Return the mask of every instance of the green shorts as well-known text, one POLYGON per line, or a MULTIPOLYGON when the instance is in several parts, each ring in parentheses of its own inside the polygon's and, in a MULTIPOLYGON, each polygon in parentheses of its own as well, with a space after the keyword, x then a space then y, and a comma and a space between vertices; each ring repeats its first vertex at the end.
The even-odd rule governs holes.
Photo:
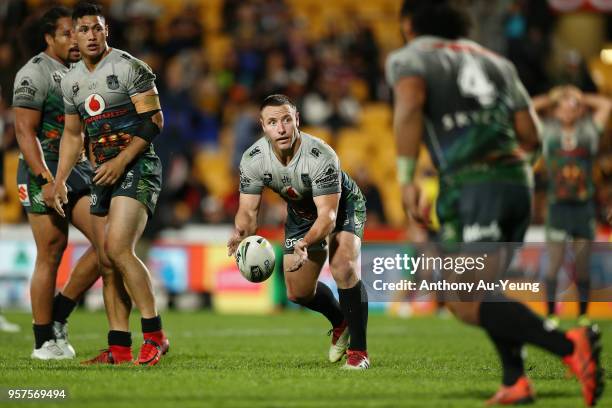
POLYGON ((498 242, 522 242, 530 222, 531 208, 531 193, 529 187, 520 184, 483 182, 482 183, 466 184, 460 187, 440 186, 440 193, 437 203, 437 211, 441 226, 440 231, 440 242, 445 243, 498 242))
POLYGON ((162 168, 160 159, 155 155, 142 155, 126 168, 125 172, 113 186, 104 186, 92 185, 90 208, 91 214, 102 215, 106 215, 109 210, 111 201, 113 197, 122 196, 131 197, 145 205, 148 211, 150 217, 154 212, 161 189, 162 177, 162 168))
MULTIPOLYGON (((366 218, 366 203, 364 197, 353 197, 344 199, 340 202, 336 224, 333 232, 346 231, 352 233, 362 239, 366 218)), ((285 255, 293 253, 293 247, 296 242, 304 237, 314 223, 315 219, 308 219, 300 216, 293 210, 289 206, 285 229, 285 239, 283 251, 285 255)), ((308 251, 319 251, 326 250, 327 244, 326 239, 308 246, 308 251)))
MULTIPOLYGON (((17 181, 18 192, 21 203, 28 213, 39 214, 47 214, 56 210, 47 208, 43 200, 42 193, 42 187, 34 180, 34 176, 24 159, 20 159, 18 164, 17 181)), ((70 213, 71 209, 81 197, 89 195, 90 193, 91 180, 93 175, 92 167, 88 161, 81 161, 75 166, 69 176, 66 182, 69 202, 67 212, 70 213)), ((52 174, 56 174, 58 161, 46 161, 47 166, 52 174)))
POLYGON ((553 203, 548 206, 548 211, 546 223, 546 240, 552 242, 560 242, 574 238, 581 238, 589 240, 593 240, 595 236, 596 223, 595 218, 595 209, 592 202, 584 203, 553 203))

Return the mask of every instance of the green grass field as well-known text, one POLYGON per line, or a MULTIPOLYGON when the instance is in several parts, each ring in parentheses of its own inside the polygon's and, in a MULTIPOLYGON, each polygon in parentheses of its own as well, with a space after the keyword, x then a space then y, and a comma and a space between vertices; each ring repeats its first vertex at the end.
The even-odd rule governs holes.
MULTIPOLYGON (((40 403, 46 407, 121 407, 125 406, 168 407, 236 406, 246 407, 479 407, 499 386, 500 370, 496 354, 482 331, 463 325, 452 319, 426 318, 400 320, 378 315, 371 316, 369 327, 369 349, 373 369, 366 372, 345 372, 326 361, 328 342, 326 320, 310 312, 292 312, 271 316, 224 316, 207 313, 168 313, 162 315, 171 343, 170 353, 156 366, 147 368, 128 366, 82 367, 77 361, 43 362, 29 360, 32 343, 29 314, 8 313, 7 317, 22 325, 23 331, 17 334, 0 333, 2 352, 0 359, 0 386, 6 396, 6 388, 66 388, 70 397, 65 401, 40 403)), ((538 393, 537 407, 583 407, 579 383, 564 378, 565 369, 558 359, 531 347, 526 365, 538 393)), ((75 312, 70 322, 70 335, 79 359, 92 356, 106 344, 106 320, 102 313, 75 312)), ((612 321, 600 323, 604 338, 603 362, 605 367, 612 367, 612 321)), ((0 406, 31 407, 29 402, 9 402, 3 397, 0 406)), ((599 406, 612 406, 612 392, 606 391, 599 406)), ((140 343, 139 330, 134 330, 135 353, 140 343)), ((138 319, 133 318, 132 327, 139 329, 138 319)))

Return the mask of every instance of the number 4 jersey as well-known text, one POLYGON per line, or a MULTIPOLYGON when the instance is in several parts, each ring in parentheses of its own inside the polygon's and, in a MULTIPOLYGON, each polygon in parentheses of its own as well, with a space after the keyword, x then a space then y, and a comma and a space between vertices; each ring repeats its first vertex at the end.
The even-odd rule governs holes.
POLYGON ((513 125, 513 112, 528 109, 530 103, 529 96, 518 78, 514 66, 508 61, 474 42, 466 40, 453 41, 430 36, 422 36, 388 56, 386 68, 387 80, 392 87, 403 77, 420 77, 425 81, 427 97, 425 103, 426 126, 425 142, 443 181, 451 184, 487 181, 508 181, 521 184, 529 184, 531 179, 530 172, 522 157, 513 125))

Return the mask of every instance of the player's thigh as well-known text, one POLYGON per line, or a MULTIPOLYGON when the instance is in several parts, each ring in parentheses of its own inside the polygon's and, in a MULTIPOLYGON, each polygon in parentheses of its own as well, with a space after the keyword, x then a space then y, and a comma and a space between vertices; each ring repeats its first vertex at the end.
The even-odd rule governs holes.
POLYGON ((327 258, 327 251, 323 250, 313 251, 308 253, 308 258, 304 264, 297 270, 292 272, 287 272, 288 268, 295 264, 297 257, 293 254, 284 254, 283 261, 284 274, 288 297, 293 301, 298 301, 301 299, 307 299, 314 295, 318 278, 327 258))
POLYGON ((359 279, 360 273, 358 269, 359 265, 359 257, 361 249, 361 241, 360 237, 351 232, 345 231, 339 231, 330 236, 329 254, 330 260, 330 267, 332 275, 340 287, 344 289, 352 287, 356 284, 359 279))
POLYGON ((90 197, 87 195, 83 195, 74 203, 71 216, 71 222, 78 230, 82 232, 89 241, 96 246, 94 242, 96 238, 94 235, 94 226, 93 217, 90 211, 90 197))
POLYGON ((127 249, 133 251, 136 243, 142 234, 146 225, 148 217, 147 207, 136 199, 125 196, 114 196, 111 201, 107 222, 107 227, 105 237, 105 247, 107 251, 115 253, 123 249, 127 249))
POLYGON ((67 244, 68 230, 68 225, 67 220, 54 213, 44 214, 28 213, 28 219, 34 238, 37 248, 38 256, 51 257, 59 261, 67 244))

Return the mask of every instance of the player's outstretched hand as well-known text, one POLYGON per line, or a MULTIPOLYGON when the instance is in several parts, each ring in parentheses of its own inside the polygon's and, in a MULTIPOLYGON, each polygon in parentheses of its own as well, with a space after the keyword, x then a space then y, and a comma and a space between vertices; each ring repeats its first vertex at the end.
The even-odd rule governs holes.
POLYGON ((294 245, 294 254, 296 259, 294 264, 288 268, 287 272, 292 272, 296 271, 302 267, 306 261, 308 256, 307 248, 309 244, 302 240, 298 240, 294 245))
POLYGON ((245 231, 241 231, 237 229, 235 229, 232 235, 228 241, 227 244, 228 252, 228 256, 234 256, 236 252, 237 248, 240 243, 246 236, 245 231))
POLYGON ((67 188, 65 182, 56 182, 54 183, 53 198, 54 196, 52 206, 60 216, 65 217, 64 208, 63 210, 63 205, 68 203, 68 199, 67 195, 68 193, 67 188))
POLYGON ((95 171, 95 175, 93 179, 94 184, 99 185, 112 185, 116 183, 125 171, 126 166, 122 159, 118 157, 109 160, 98 167, 95 171))

